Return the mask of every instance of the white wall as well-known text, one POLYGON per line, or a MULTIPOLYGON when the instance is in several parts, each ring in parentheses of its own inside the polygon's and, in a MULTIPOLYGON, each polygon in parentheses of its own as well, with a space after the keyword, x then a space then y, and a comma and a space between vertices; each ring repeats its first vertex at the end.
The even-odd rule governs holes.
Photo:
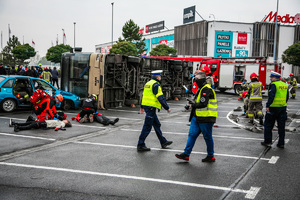
POLYGON ((247 32, 247 33, 251 32, 251 40, 250 42, 251 46, 250 51, 252 55, 252 33, 253 25, 252 23, 248 23, 228 22, 223 22, 215 21, 211 21, 209 22, 208 23, 208 38, 207 55, 208 57, 212 57, 214 56, 215 40, 215 31, 243 32, 247 32))
POLYGON ((280 26, 279 36, 278 53, 278 62, 282 64, 283 68, 281 75, 286 78, 287 78, 292 71, 292 65, 290 65, 286 63, 282 63, 282 57, 283 52, 290 46, 294 43, 294 33, 295 27, 293 26, 280 26))

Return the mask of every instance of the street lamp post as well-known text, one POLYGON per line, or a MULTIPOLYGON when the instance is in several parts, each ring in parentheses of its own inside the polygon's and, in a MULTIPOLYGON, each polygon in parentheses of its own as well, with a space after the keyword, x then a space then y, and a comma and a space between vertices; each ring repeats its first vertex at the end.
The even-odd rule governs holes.
POLYGON ((74 22, 74 50, 75 48, 75 28, 76 22, 74 22))
POLYGON ((276 18, 275 23, 275 32, 274 45, 274 49, 273 53, 274 59, 274 63, 278 62, 277 61, 276 56, 276 52, 277 38, 277 23, 278 9, 279 0, 277 0, 277 5, 276 16, 275 20, 276 18))
POLYGON ((114 2, 111 3, 112 7, 112 47, 113 45, 113 8, 114 2))

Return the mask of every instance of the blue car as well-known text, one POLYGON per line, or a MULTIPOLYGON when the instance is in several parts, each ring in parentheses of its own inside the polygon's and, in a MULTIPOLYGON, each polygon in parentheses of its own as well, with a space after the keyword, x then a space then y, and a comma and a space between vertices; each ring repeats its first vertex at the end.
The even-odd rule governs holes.
POLYGON ((54 97, 60 93, 63 97, 63 101, 59 108, 64 110, 68 110, 72 108, 74 109, 78 108, 81 104, 80 97, 72 93, 56 89, 55 87, 42 79, 27 76, 13 75, 0 75, 0 108, 5 112, 11 112, 18 107, 30 107, 33 105, 29 102, 29 98, 35 90, 40 89, 44 90, 52 96, 54 97))

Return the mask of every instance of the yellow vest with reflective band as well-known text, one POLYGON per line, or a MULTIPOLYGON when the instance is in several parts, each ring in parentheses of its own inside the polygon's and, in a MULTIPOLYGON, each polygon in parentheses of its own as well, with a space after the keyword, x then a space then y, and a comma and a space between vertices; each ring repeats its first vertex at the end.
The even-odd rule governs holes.
POLYGON ((248 99, 262 99, 262 90, 261 92, 262 88, 262 83, 260 82, 253 82, 255 83, 250 83, 251 91, 250 98, 248 99), (259 88, 259 91, 258 93, 258 89, 255 88, 259 88))
POLYGON ((158 97, 162 95, 163 95, 162 90, 160 84, 158 88, 158 92, 155 96, 153 93, 152 89, 154 84, 159 82, 156 82, 158 81, 151 79, 153 80, 151 80, 145 84, 143 94, 142 103, 140 104, 147 106, 155 107, 159 109, 161 109, 162 106, 161 105, 157 98, 158 97))
POLYGON ((210 88, 213 93, 214 97, 214 99, 209 99, 207 106, 208 107, 202 108, 197 108, 195 112, 196 116, 199 117, 216 117, 218 116, 217 107, 217 100, 215 92, 210 86, 211 85, 207 84, 201 88, 199 92, 198 96, 196 100, 196 103, 200 103, 201 99, 201 96, 203 88, 207 87, 210 88))
POLYGON ((270 83, 273 84, 276 86, 276 91, 274 99, 271 105, 269 106, 272 107, 283 107, 287 106, 286 99, 287 97, 288 87, 285 82, 280 81, 277 81, 270 83))

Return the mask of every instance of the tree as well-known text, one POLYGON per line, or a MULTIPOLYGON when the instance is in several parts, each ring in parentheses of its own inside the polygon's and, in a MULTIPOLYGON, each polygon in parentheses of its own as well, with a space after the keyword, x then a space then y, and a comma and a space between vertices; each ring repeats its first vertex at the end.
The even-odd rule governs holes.
POLYGON ((7 65, 14 66, 17 64, 17 58, 14 57, 12 53, 12 51, 16 46, 21 45, 21 44, 18 39, 19 38, 14 35, 12 35, 12 36, 7 43, 7 46, 4 47, 2 51, 3 57, 3 64, 7 65))
POLYGON ((177 50, 164 44, 159 44, 161 45, 157 45, 155 48, 154 47, 150 53, 151 56, 175 56, 177 51, 177 50))
POLYGON ((110 54, 120 54, 132 56, 137 56, 137 49, 135 45, 135 44, 132 43, 127 41, 119 41, 119 43, 118 41, 116 45, 115 43, 110 50, 110 54))
POLYGON ((36 53, 34 48, 32 47, 27 43, 28 44, 20 45, 19 45, 13 48, 12 52, 15 58, 20 59, 18 60, 22 63, 24 63, 24 60, 29 59, 31 57, 35 56, 36 53))
MULTIPOLYGON (((148 49, 145 49, 146 44, 144 43, 145 39, 146 38, 142 39, 143 35, 138 33, 140 28, 137 24, 135 24, 133 20, 130 19, 130 20, 126 22, 122 29, 122 34, 124 38, 124 39, 119 38, 117 43, 126 41, 134 44, 136 49, 137 49, 137 52, 136 57, 137 55, 141 55, 148 49)), ((120 46, 123 46, 125 44, 120 44, 120 46)), ((117 48, 116 45, 115 48, 117 48)), ((110 52, 111 54, 111 49, 110 52)))
POLYGON ((61 45, 52 46, 54 47, 49 48, 46 55, 46 59, 52 62, 56 63, 60 63, 61 61, 62 54, 66 52, 70 52, 71 48, 71 46, 69 45, 59 44, 61 45))
POLYGON ((289 48, 285 50, 282 56, 283 63, 284 62, 292 65, 299 66, 300 66, 300 42, 296 43, 288 47, 289 48))

